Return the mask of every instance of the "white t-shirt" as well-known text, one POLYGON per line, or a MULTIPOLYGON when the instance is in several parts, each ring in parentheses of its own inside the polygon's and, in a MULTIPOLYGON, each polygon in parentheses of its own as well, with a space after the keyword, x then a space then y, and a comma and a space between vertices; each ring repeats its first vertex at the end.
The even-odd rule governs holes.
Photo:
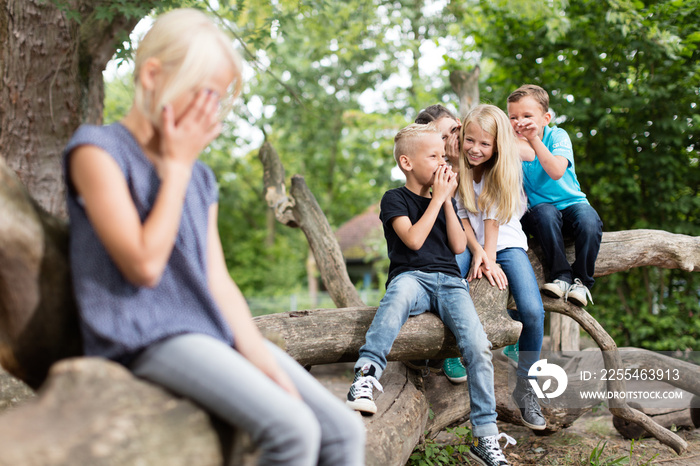
MULTIPOLYGON (((497 243, 497 251, 512 247, 519 247, 527 251, 528 247, 527 242, 527 238, 522 229, 520 219, 525 212, 527 201, 523 192, 522 210, 512 217, 508 223, 499 225, 499 231, 497 243)), ((485 234, 484 221, 488 219, 496 220, 494 216, 484 212, 472 213, 467 210, 458 195, 456 197, 458 209, 458 214, 460 218, 468 218, 478 242, 482 247, 484 246, 485 234)), ((483 190, 484 177, 479 183, 473 182, 475 197, 476 201, 483 190)))

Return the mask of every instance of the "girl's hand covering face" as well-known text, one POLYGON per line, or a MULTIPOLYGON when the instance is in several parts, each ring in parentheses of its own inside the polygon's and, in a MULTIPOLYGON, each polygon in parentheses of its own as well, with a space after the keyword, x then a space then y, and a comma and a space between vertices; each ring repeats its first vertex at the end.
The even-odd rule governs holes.
MULTIPOLYGON (((161 117, 161 147, 162 161, 160 165, 176 165, 189 170, 205 147, 221 133, 221 123, 219 119, 219 98, 217 93, 208 89, 204 89, 199 91, 183 111, 177 117, 172 104, 164 106, 161 117)), ((166 167, 160 166, 158 171, 162 175, 161 170, 166 167)))

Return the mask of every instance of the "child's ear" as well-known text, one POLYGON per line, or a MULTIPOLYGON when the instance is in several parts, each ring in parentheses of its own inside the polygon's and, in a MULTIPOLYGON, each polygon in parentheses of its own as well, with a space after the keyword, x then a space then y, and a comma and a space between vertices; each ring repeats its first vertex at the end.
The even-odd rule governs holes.
POLYGON ((399 158, 399 164, 401 169, 405 171, 410 171, 412 170, 412 166, 411 159, 410 157, 404 154, 401 154, 399 158))
POLYGON ((545 112, 544 117, 546 124, 550 124, 549 123, 551 120, 552 116, 551 112, 547 111, 549 112, 545 112))
POLYGON ((139 71, 138 79, 144 89, 153 90, 160 76, 162 69, 161 61, 154 57, 150 57, 144 62, 139 71))

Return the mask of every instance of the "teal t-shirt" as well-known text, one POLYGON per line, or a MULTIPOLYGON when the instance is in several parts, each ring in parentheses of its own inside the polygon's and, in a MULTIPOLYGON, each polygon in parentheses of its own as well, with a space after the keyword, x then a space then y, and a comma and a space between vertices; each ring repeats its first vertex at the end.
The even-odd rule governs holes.
POLYGON ((528 208, 544 203, 555 205, 558 210, 562 210, 572 205, 580 203, 588 203, 586 196, 581 190, 576 174, 571 141, 565 130, 555 127, 544 127, 543 143, 553 155, 565 157, 568 161, 568 166, 563 176, 558 180, 553 180, 545 171, 537 157, 532 161, 522 161, 523 173, 523 185, 528 198, 528 208))

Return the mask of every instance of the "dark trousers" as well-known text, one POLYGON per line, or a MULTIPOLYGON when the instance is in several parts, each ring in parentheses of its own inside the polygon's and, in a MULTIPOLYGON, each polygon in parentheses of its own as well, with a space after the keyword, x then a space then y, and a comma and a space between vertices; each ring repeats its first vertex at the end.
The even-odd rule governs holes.
POLYGON ((528 234, 532 235, 542 248, 545 260, 545 268, 549 270, 547 281, 551 282, 556 279, 560 279, 572 284, 577 277, 588 288, 593 287, 595 264, 601 243, 603 223, 594 208, 585 203, 578 203, 561 210, 550 204, 539 204, 529 209, 521 220, 524 231, 528 234), (571 266, 567 260, 564 240, 564 236, 573 236, 575 243, 575 259, 571 266))

